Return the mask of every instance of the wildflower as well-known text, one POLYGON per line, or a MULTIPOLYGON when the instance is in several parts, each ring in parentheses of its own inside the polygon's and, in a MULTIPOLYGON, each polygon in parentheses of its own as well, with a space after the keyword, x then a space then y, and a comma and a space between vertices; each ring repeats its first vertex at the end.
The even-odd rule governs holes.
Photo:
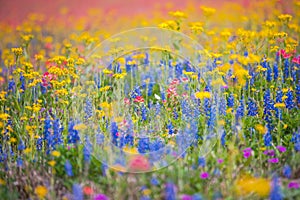
POLYGON ((253 193, 256 194, 261 197, 265 197, 270 194, 271 186, 270 181, 264 178, 248 177, 241 177, 243 178, 239 178, 235 183, 236 190, 237 194, 244 196, 249 195, 253 193))
POLYGON ((52 167, 54 167, 56 163, 56 161, 52 160, 47 163, 52 167))
POLYGON ((269 130, 268 130, 266 134, 264 136, 264 142, 265 146, 271 146, 272 138, 272 136, 269 130))
POLYGON ((73 188, 72 186, 74 200, 83 200, 84 198, 81 186, 78 184, 73 184, 73 188))
POLYGON ((293 97, 294 99, 293 94, 293 93, 290 89, 287 93, 287 98, 285 100, 286 108, 289 109, 289 110, 294 108, 295 107, 293 97))
POLYGON ((264 154, 270 156, 274 156, 275 155, 275 151, 273 150, 266 150, 265 149, 264 154))
POLYGON ((60 157, 60 155, 61 155, 59 151, 52 151, 52 153, 51 154, 55 157, 60 157))
POLYGON ((187 15, 184 13, 180 11, 176 11, 174 12, 169 12, 169 16, 170 15, 176 18, 177 19, 182 19, 187 18, 187 15))
POLYGON ((139 171, 145 171, 150 169, 150 164, 147 158, 143 156, 139 155, 138 156, 134 156, 129 162, 129 169, 134 172, 139 171))
POLYGON ((83 189, 83 193, 86 195, 92 195, 94 192, 92 188, 88 186, 85 186, 83 189))
POLYGON ((88 136, 89 135, 86 135, 85 140, 85 144, 83 150, 84 161, 86 162, 90 162, 91 159, 92 145, 88 136))
POLYGON ((227 105, 230 109, 231 108, 234 106, 234 98, 233 94, 230 94, 227 100, 227 105))
POLYGON ((288 184, 288 188, 290 188, 291 190, 291 188, 295 189, 299 189, 300 188, 300 184, 298 182, 292 181, 288 184))
POLYGON ((288 14, 282 14, 278 16, 279 21, 284 22, 282 23, 287 23, 291 21, 292 20, 292 16, 288 14))
POLYGON ((147 153, 145 152, 149 151, 149 149, 150 141, 148 137, 143 137, 145 138, 140 138, 138 142, 138 149, 139 153, 147 153))
POLYGON ((274 175, 272 179, 272 187, 269 198, 271 199, 269 200, 279 200, 283 199, 282 190, 281 192, 281 187, 280 187, 277 175, 274 175))
POLYGON ((247 148, 243 150, 243 154, 244 158, 248 159, 251 155, 252 154, 252 150, 249 146, 249 148, 247 148))
POLYGON ((174 184, 170 182, 166 184, 165 187, 165 199, 172 200, 176 200, 176 189, 174 184))
POLYGON ((282 153, 286 151, 286 147, 279 145, 278 147, 277 145, 277 149, 280 150, 278 151, 282 153))
POLYGON ((279 161, 279 159, 277 158, 272 158, 267 160, 269 161, 267 162, 272 163, 278 163, 279 161))
POLYGON ((195 97, 202 100, 202 99, 207 98, 209 98, 207 99, 211 98, 211 94, 209 92, 205 91, 203 92, 197 92, 195 93, 195 97))
POLYGON ((94 200, 109 200, 109 198, 104 194, 96 194, 94 198, 94 200))
POLYGON ((44 186, 40 186, 42 185, 38 186, 35 188, 35 193, 40 199, 44 199, 48 192, 47 188, 44 186))
POLYGON ((5 185, 6 183, 6 181, 2 179, 0 179, 0 185, 5 185))
POLYGON ((200 174, 200 178, 203 179, 208 179, 209 177, 209 173, 207 172, 203 172, 200 174))
POLYGON ((141 96, 137 96, 136 98, 135 96, 134 102, 143 103, 144 101, 143 97, 141 96))
POLYGON ((257 106, 255 102, 251 99, 248 100, 247 108, 248 112, 248 116, 256 116, 258 114, 257 110, 257 106))
POLYGON ((205 167, 206 161, 204 157, 200 157, 199 159, 198 157, 198 165, 201 167, 205 167))
POLYGON ((68 133, 69 133, 67 137, 69 145, 71 142, 72 144, 76 144, 80 139, 78 130, 75 129, 75 122, 72 120, 69 121, 68 129, 68 133))
POLYGON ((159 182, 157 178, 153 177, 150 182, 151 184, 156 186, 159 185, 159 182))
POLYGON ((285 177, 287 178, 291 178, 292 172, 292 170, 290 166, 288 165, 284 165, 282 172, 285 177))
POLYGON ((68 160, 66 160, 65 165, 65 170, 67 175, 69 176, 73 176, 72 165, 70 161, 68 160))
POLYGON ((23 50, 20 46, 19 48, 12 48, 11 50, 15 55, 16 56, 21 56, 23 54, 23 50))
POLYGON ((209 17, 213 15, 216 11, 216 9, 204 6, 201 6, 200 9, 202 10, 203 14, 205 17, 209 17))

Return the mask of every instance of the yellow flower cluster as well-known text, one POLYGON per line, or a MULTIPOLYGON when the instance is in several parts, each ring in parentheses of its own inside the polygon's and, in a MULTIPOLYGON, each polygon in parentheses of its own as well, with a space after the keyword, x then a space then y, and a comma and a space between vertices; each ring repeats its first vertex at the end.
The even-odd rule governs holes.
POLYGON ((195 93, 195 97, 202 100, 202 99, 207 98, 211 98, 211 94, 209 92, 205 91, 203 92, 197 92, 195 93))

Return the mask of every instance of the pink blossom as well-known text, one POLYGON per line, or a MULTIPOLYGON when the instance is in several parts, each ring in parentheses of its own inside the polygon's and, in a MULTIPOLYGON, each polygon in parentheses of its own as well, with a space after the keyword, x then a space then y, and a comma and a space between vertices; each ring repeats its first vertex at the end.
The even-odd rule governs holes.
POLYGON ((201 180, 202 179, 206 179, 209 178, 209 173, 207 172, 202 172, 200 175, 201 180))
POLYGON ((267 160, 269 161, 267 162, 272 163, 278 163, 279 161, 279 159, 277 158, 272 158, 267 160))

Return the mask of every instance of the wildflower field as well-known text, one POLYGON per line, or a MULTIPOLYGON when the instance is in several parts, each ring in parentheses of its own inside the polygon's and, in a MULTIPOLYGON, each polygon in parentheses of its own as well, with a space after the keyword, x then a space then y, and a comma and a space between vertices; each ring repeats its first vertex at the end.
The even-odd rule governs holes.
POLYGON ((133 1, 128 1, 128 9, 122 13, 91 6, 82 8, 81 14, 73 7, 59 6, 49 13, 45 4, 43 12, 37 8, 18 19, 2 18, 0 25, 0 199, 62 199, 77 200, 168 199, 196 200, 209 199, 300 199, 300 53, 299 49, 300 29, 300 1, 263 0, 259 1, 188 1, 184 3, 163 1, 149 7, 145 5, 140 13, 130 13, 130 2, 133 10, 139 10, 133 1))

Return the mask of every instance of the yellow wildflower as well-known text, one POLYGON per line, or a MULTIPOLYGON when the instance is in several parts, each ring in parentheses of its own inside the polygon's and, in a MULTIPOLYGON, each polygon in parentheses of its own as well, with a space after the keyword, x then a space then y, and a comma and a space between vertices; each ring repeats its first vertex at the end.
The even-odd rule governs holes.
POLYGON ((284 103, 275 103, 274 106, 276 108, 282 108, 286 107, 284 103))
POLYGON ((202 10, 203 14, 205 17, 209 17, 213 15, 216 11, 216 9, 204 6, 201 6, 200 9, 202 10))
POLYGON ((180 11, 177 11, 173 12, 169 12, 169 16, 170 15, 178 19, 188 18, 186 17, 188 16, 184 13, 180 11))
POLYGON ((260 124, 256 124, 258 125, 255 125, 255 128, 259 133, 264 134, 265 134, 267 130, 266 127, 260 124))
POLYGON ((83 130, 87 128, 88 127, 84 124, 79 124, 74 126, 74 130, 83 130))
POLYGON ((37 186, 35 189, 35 194, 41 199, 45 198, 46 194, 47 196, 48 191, 46 187, 44 186, 37 186))
POLYGON ((199 99, 210 98, 211 96, 211 94, 209 92, 205 91, 203 92, 197 92, 195 93, 195 97, 199 99))
POLYGON ((57 161, 52 160, 48 162, 49 165, 53 167, 55 166, 56 162, 57 161))
POLYGON ((0 185, 5 185, 6 183, 6 181, 2 179, 0 179, 0 185))
POLYGON ((271 184, 269 180, 264 178, 246 177, 242 177, 244 178, 240 178, 235 182, 236 192, 237 194, 241 196, 247 196, 245 195, 255 194, 261 197, 265 197, 269 195, 271 188, 271 184))
POLYGON ((12 48, 11 51, 17 56, 19 56, 23 54, 23 50, 20 46, 19 48, 12 48))
POLYGON ((61 153, 59 151, 53 150, 55 151, 52 151, 51 155, 52 153, 52 156, 56 157, 60 157, 61 153))

